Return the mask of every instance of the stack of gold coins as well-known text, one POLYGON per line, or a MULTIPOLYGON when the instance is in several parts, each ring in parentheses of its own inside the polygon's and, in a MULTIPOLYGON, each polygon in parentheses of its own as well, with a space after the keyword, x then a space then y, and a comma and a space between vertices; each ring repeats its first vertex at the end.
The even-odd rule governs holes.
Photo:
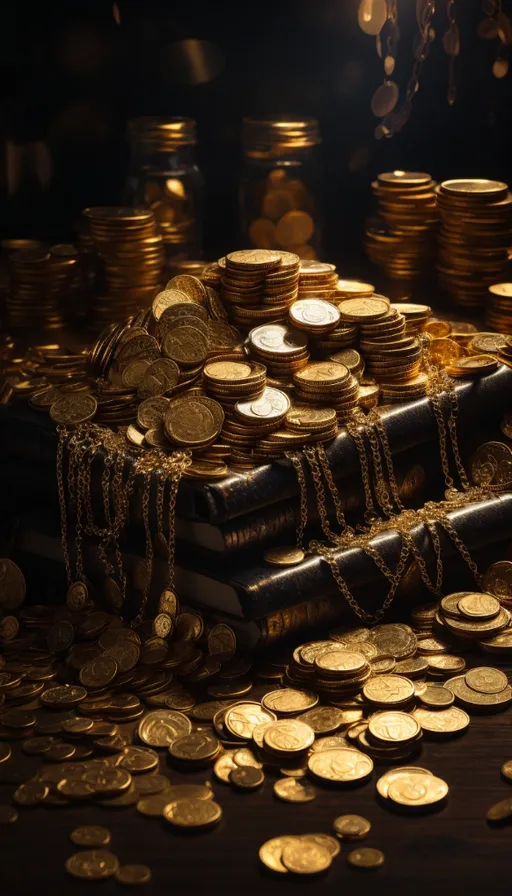
POLYGON ((350 347, 355 345, 357 340, 357 326, 340 320, 340 323, 332 330, 326 334, 314 340, 314 347, 319 353, 329 355, 350 347))
POLYGON ((23 249, 39 249, 44 248, 43 243, 38 240, 26 239, 4 239, 0 241, 0 310, 3 310, 3 304, 9 290, 9 256, 23 249))
POLYGON ((289 379, 293 373, 305 367, 309 360, 308 339, 306 334, 285 324, 275 323, 277 324, 265 324, 255 328, 249 333, 248 342, 248 347, 250 354, 263 363, 272 377, 278 378, 289 379))
POLYGON ((223 441, 239 452, 238 460, 241 454, 253 462, 261 461, 262 457, 267 460, 274 456, 282 456, 283 448, 273 447, 270 452, 263 448, 257 452, 253 450, 259 442, 280 428, 290 408, 290 400, 285 393, 272 387, 266 387, 257 399, 244 399, 235 403, 233 413, 227 412, 222 431, 222 437, 223 441))
POLYGON ((437 202, 442 222, 439 238, 439 251, 437 267, 439 282, 454 302, 465 307, 478 307, 484 304, 488 296, 488 287, 502 279, 506 271, 512 235, 512 193, 508 192, 507 184, 491 180, 476 178, 444 181, 436 190, 437 202))
POLYGON ((422 348, 418 338, 410 336, 398 337, 394 342, 364 341, 359 344, 364 355, 367 370, 380 384, 391 383, 401 383, 416 378, 420 372, 422 361, 422 348))
POLYGON ((54 329, 62 327, 73 311, 74 303, 81 290, 81 269, 78 250, 74 245, 59 244, 48 248, 26 248, 13 252, 9 257, 9 272, 10 286, 5 301, 8 325, 16 329, 54 329))
POLYGON ((327 360, 342 364, 347 367, 350 373, 359 380, 361 380, 365 369, 364 360, 359 351, 353 348, 347 348, 329 355, 327 360))
MULTIPOLYGON (((284 320, 288 309, 297 297, 297 292, 300 260, 295 253, 264 250, 242 250, 230 254, 225 258, 219 259, 218 266, 222 271, 222 297, 229 305, 231 318, 235 324, 248 330, 259 322, 284 320)), ((207 276, 210 283, 217 278, 216 272, 208 271, 207 276)))
POLYGON ((366 232, 366 250, 369 258, 381 268, 387 276, 396 279, 414 280, 428 273, 435 258, 438 217, 434 191, 436 184, 428 173, 400 171, 381 173, 371 187, 378 200, 378 218, 375 224, 369 223, 366 232))
POLYGON ((352 413, 358 403, 359 384, 357 380, 343 364, 328 361, 311 363, 293 375, 296 395, 302 403, 336 409, 338 419, 345 419, 352 413))
POLYGON ((90 235, 101 263, 103 294, 92 301, 90 311, 91 325, 101 327, 135 312, 140 308, 148 307, 162 278, 164 251, 162 237, 157 232, 154 216, 151 210, 119 207, 95 207, 84 210, 84 216, 89 225, 90 235))
POLYGON ((334 300, 336 296, 336 291, 338 282, 338 278, 335 265, 328 263, 323 263, 315 260, 301 259, 298 284, 298 299, 319 298, 327 300, 334 300))
POLYGON ((495 283, 488 287, 488 295, 486 303, 486 322, 491 328, 501 332, 508 333, 512 333, 512 283, 495 283))
POLYGON ((512 367, 512 336, 508 336, 506 339, 506 344, 500 348, 497 354, 500 361, 508 366, 512 367))
POLYGON ((335 409, 330 407, 312 407, 311 405, 294 403, 287 415, 285 421, 285 429, 301 438, 303 444, 333 438, 337 432, 337 418, 335 409))
POLYGON ((203 381, 206 392, 221 403, 225 408, 231 406, 242 400, 253 400, 261 395, 266 385, 266 369, 261 363, 246 361, 220 360, 207 363, 203 370, 203 381))
POLYGON ((406 302, 395 303, 390 305, 390 310, 399 312, 402 317, 405 318, 405 331, 407 335, 416 335, 424 330, 433 312, 430 307, 422 304, 417 304, 406 302))
POLYGON ((292 325, 298 329, 303 330, 313 336, 321 337, 335 330, 341 321, 341 316, 339 311, 336 306, 322 299, 314 298, 308 298, 306 299, 300 299, 292 304, 289 310, 289 318, 292 325))
POLYGON ((285 681, 292 683, 307 683, 324 701, 331 702, 342 701, 360 690, 363 685, 371 676, 371 667, 365 655, 357 649, 356 643, 353 650, 329 641, 321 642, 316 641, 299 648, 293 654, 293 664, 287 667, 285 681))
POLYGON ((374 285, 358 280, 338 279, 335 291, 335 298, 339 300, 347 298, 356 298, 369 297, 375 293, 375 289, 374 285))
POLYGON ((400 403, 404 401, 412 401, 425 396, 427 392, 428 380, 427 374, 421 372, 406 381, 393 382, 381 381, 380 393, 383 403, 390 404, 400 403))

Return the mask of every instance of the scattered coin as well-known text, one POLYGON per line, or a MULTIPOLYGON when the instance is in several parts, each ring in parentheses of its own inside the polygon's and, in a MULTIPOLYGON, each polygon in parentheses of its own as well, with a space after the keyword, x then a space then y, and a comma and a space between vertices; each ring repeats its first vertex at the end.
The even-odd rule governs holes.
POLYGON ((105 847, 110 843, 111 837, 110 831, 107 828, 95 825, 84 825, 73 830, 70 835, 71 841, 78 846, 93 848, 105 847))
POLYGON ((136 886, 148 883, 151 879, 151 871, 148 866, 141 864, 129 864, 131 865, 120 866, 116 871, 114 876, 117 881, 128 886, 136 886))
POLYGON ((67 859, 65 865, 66 869, 72 876, 83 879, 90 880, 98 880, 105 879, 114 875, 120 866, 117 857, 109 851, 101 849, 93 849, 76 853, 67 859))
POLYGON ((293 777, 286 777, 276 781, 273 786, 274 794, 280 799, 286 802, 294 802, 298 803, 309 802, 316 798, 316 791, 308 782, 297 779, 293 777))
POLYGON ((301 840, 297 841, 289 842, 283 846, 281 859, 287 870, 296 874, 318 874, 328 869, 332 862, 331 854, 327 848, 310 841, 301 840))
POLYGON ((365 839, 371 828, 371 823, 364 817, 357 815, 344 815, 336 818, 333 823, 334 830, 339 838, 343 840, 356 840, 365 839))
POLYGON ((384 864, 385 857, 382 851, 374 848, 357 848, 348 853, 347 860, 350 865, 356 868, 364 870, 372 870, 376 869, 384 864))

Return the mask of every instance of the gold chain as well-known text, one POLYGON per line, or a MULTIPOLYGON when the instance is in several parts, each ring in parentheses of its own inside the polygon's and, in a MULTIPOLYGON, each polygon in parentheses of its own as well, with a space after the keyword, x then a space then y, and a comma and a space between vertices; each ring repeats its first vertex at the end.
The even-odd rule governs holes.
POLYGON ((371 483, 368 460, 364 443, 356 422, 346 421, 346 427, 355 444, 358 454, 365 497, 365 504, 364 519, 367 526, 371 526, 378 517, 373 500, 371 487, 371 483))
POLYGON ((304 470, 301 459, 298 453, 292 452, 287 452, 286 456, 291 462, 295 469, 299 486, 300 499, 299 512, 299 518, 296 529, 296 545, 299 550, 305 551, 304 540, 304 535, 308 520, 308 502, 307 485, 304 470))
POLYGON ((59 506, 60 512, 61 536, 61 541, 68 587, 72 584, 72 575, 68 544, 68 522, 65 490, 63 472, 63 462, 64 446, 68 438, 68 431, 65 426, 59 425, 57 429, 58 436, 56 474, 59 506))
POLYGON ((335 508, 337 521, 344 536, 353 534, 353 529, 347 525, 338 490, 334 480, 333 474, 323 445, 319 445, 316 450, 317 456, 331 495, 335 508))
POLYGON ((340 544, 344 539, 344 534, 337 534, 331 529, 326 504, 326 497, 320 469, 314 448, 310 447, 304 447, 304 454, 309 465, 313 481, 316 499, 317 510, 319 514, 322 531, 329 541, 335 544, 340 544))

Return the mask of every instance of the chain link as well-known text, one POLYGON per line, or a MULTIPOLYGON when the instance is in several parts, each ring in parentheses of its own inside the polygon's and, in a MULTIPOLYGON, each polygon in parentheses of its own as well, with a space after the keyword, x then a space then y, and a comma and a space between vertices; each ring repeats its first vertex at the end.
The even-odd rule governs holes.
POLYGON ((304 540, 304 536, 308 521, 308 502, 307 485, 301 458, 298 453, 288 451, 285 455, 291 462, 295 470, 299 486, 300 497, 299 514, 299 518, 296 529, 296 545, 299 550, 305 551, 304 540))

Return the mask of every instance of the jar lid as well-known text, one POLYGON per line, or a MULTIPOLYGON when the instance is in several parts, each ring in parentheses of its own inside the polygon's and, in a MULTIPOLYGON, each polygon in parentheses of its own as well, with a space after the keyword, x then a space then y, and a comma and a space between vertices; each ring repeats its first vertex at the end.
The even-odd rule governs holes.
POLYGON ((196 123, 192 118, 178 117, 165 118, 161 117, 144 116, 128 121, 128 133, 131 142, 151 152, 171 151, 185 145, 195 145, 197 141, 196 130, 196 123))
POLYGON ((244 118, 242 134, 244 150, 249 155, 269 154, 277 156, 287 151, 315 145, 322 142, 317 119, 313 118, 299 118, 283 115, 275 115, 262 118, 244 118))

